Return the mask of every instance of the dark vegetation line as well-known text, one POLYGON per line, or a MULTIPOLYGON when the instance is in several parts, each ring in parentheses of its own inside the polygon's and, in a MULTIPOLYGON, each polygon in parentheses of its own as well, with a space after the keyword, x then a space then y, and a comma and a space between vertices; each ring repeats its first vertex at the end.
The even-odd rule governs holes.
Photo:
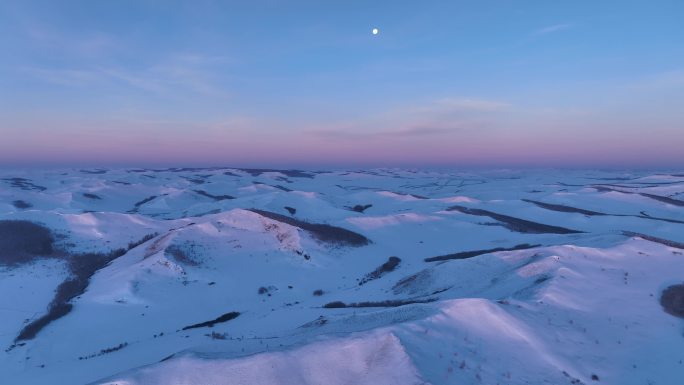
MULTIPOLYGON (((638 186, 633 186, 621 184, 609 184, 605 183, 603 184, 595 184, 590 186, 590 187, 595 188, 605 189, 616 188, 631 188, 635 189, 642 188, 638 186)), ((616 191, 623 192, 623 191, 616 190, 616 191)), ((633 192, 627 192, 630 193, 635 193, 633 192)))
MULTIPOLYGON (((130 250, 157 236, 157 234, 149 234, 138 241, 129 243, 127 247, 113 250, 107 253, 96 253, 68 254, 64 252, 54 252, 52 244, 52 236, 48 228, 33 224, 40 227, 39 235, 44 238, 46 230, 49 237, 49 244, 42 245, 44 254, 24 247, 24 252, 29 251, 34 259, 41 256, 47 256, 66 260, 71 274, 68 278, 57 287, 55 295, 49 304, 46 314, 32 321, 23 328, 15 339, 15 342, 33 339, 39 332, 53 321, 65 316, 72 310, 73 306, 69 301, 84 293, 93 274, 130 250)), ((35 233, 30 238, 36 238, 35 233)))
POLYGON ((680 207, 684 207, 684 201, 668 197, 647 193, 635 192, 616 189, 611 187, 634 188, 636 187, 628 186, 602 185, 592 185, 590 187, 602 192, 617 192, 627 194, 635 194, 643 196, 654 200, 673 205, 680 207))
POLYGON ((401 259, 395 256, 390 256, 387 261, 370 273, 369 273, 363 278, 359 282, 359 287, 370 281, 380 278, 384 275, 395 270, 400 263, 401 259))
POLYGON ((259 182, 255 182, 252 184, 257 185, 259 185, 271 187, 278 189, 285 192, 290 192, 294 190, 281 185, 270 185, 265 183, 259 182))
POLYGON ((150 202, 158 197, 157 195, 153 195, 135 203, 133 207, 138 208, 143 205, 149 202, 150 202))
POLYGON ((440 256, 425 258, 424 261, 427 262, 432 262, 449 260, 458 259, 466 259, 475 257, 480 255, 487 254, 495 252, 507 251, 524 250, 539 247, 542 245, 521 244, 508 248, 496 248, 479 250, 459 252, 440 256))
POLYGON ((284 186, 280 185, 274 185, 271 187, 273 187, 280 190, 285 192, 289 192, 293 191, 293 190, 284 186))
POLYGON ((315 238, 323 242, 340 245, 355 246, 365 246, 371 242, 368 238, 358 233, 339 227, 323 224, 319 224, 311 223, 296 219, 283 215, 263 210, 255 209, 248 210, 276 221, 298 227, 310 233, 315 238))
POLYGON ((192 190, 195 192, 200 195, 210 198, 216 201, 220 201, 225 200, 234 199, 236 198, 230 195, 214 195, 207 192, 203 190, 192 190))
POLYGON ((203 179, 199 178, 183 177, 185 179, 190 182, 194 184, 203 184, 207 182, 203 179))
POLYGON ((644 219, 654 220, 675 223, 684 224, 684 221, 666 218, 655 217, 645 214, 642 210, 641 215, 621 214, 609 214, 587 210, 564 205, 552 204, 526 199, 522 199, 522 201, 534 204, 545 209, 553 211, 574 213, 578 213, 590 216, 605 216, 628 217, 634 217, 644 219))
POLYGON ((431 199, 425 196, 409 193, 395 192, 397 191, 389 191, 391 192, 398 195, 405 196, 409 196, 418 199, 424 200, 431 199))
POLYGON ((595 216, 601 216, 610 215, 604 213, 567 206, 563 205, 546 203, 538 201, 527 199, 522 199, 522 201, 534 204, 540 207, 548 210, 561 212, 572 213, 579 213, 584 215, 595 216))
POLYGON ((101 200, 102 198, 99 196, 95 194, 91 193, 84 193, 82 194, 85 198, 97 200, 101 200))
POLYGON ((684 201, 668 197, 661 196, 653 194, 645 193, 640 193, 638 194, 658 201, 673 205, 680 207, 684 207, 684 201))
POLYGON ((427 298, 429 299, 417 300, 419 299, 396 300, 374 301, 368 301, 348 304, 340 301, 336 301, 325 304, 323 308, 331 309, 336 308, 355 308, 378 307, 395 307, 413 304, 428 303, 433 302, 437 300, 436 298, 427 298))
POLYGON ((134 208, 127 213, 137 213, 140 207, 143 205, 152 201, 158 197, 158 195, 152 195, 154 196, 150 196, 142 200, 137 202, 134 204, 134 208))
MULTIPOLYGON (((635 184, 651 186, 663 186, 668 185, 679 184, 684 183, 681 181, 674 181, 670 182, 630 182, 628 183, 635 184)), ((639 187, 634 186, 637 188, 639 187)))
MULTIPOLYGON (((143 168, 133 169, 129 169, 125 172, 132 173, 136 173, 155 172, 153 173, 170 172, 176 173, 185 172, 190 172, 194 173, 201 172, 206 172, 219 171, 231 169, 237 169, 230 167, 185 167, 181 168, 177 167, 170 167, 172 168, 158 169, 143 168)), ((204 177, 203 175, 199 175, 197 176, 204 177)), ((211 174, 207 175, 211 177, 211 174)))
POLYGON ((186 330, 191 329, 205 327, 212 327, 216 324, 226 322, 236 318, 240 315, 240 312, 230 312, 222 315, 212 320, 191 325, 183 327, 182 330, 186 330))
POLYGON ((682 243, 662 238, 660 238, 640 233, 628 231, 622 231, 623 235, 630 237, 639 237, 646 240, 653 242, 662 244, 666 246, 680 249, 684 249, 684 243, 682 243))
POLYGON ((8 182, 12 188, 13 187, 21 189, 25 191, 44 191, 48 189, 43 186, 36 185, 30 180, 25 178, 15 177, 12 178, 4 178, 1 180, 8 182))
POLYGON ((647 214, 642 211, 640 215, 628 215, 630 216, 639 218, 646 219, 661 221, 672 223, 684 224, 684 221, 680 220, 677 220, 668 218, 654 217, 647 214))
POLYGON ((107 173, 108 170, 104 169, 97 169, 89 170, 83 169, 79 171, 85 174, 103 174, 107 173))
POLYGON ((80 355, 79 360, 85 360, 111 353, 122 349, 128 346, 128 342, 123 342, 116 346, 108 348, 102 349, 97 353, 92 354, 85 356, 81 356, 80 355))
POLYGON ((151 171, 160 172, 188 172, 217 171, 226 169, 228 167, 185 167, 181 168, 177 167, 172 167, 172 168, 157 170, 153 170, 151 171))
POLYGON ((586 179, 595 180, 617 181, 623 181, 634 180, 639 178, 641 177, 586 177, 586 179))
POLYGON ((521 219, 481 209, 470 208, 456 205, 446 209, 449 211, 458 211, 466 214, 478 216, 484 216, 489 217, 503 223, 505 227, 512 231, 523 233, 533 233, 540 234, 544 233, 561 234, 569 234, 584 233, 581 231, 574 230, 556 226, 548 225, 521 219))

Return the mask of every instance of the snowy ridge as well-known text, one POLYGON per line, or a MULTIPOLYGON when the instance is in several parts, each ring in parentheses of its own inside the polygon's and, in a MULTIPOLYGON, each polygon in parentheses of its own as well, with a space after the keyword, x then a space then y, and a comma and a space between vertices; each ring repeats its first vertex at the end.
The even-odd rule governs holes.
POLYGON ((77 170, 5 172, 0 178, 0 289, 6 295, 0 296, 0 370, 10 384, 344 384, 531 384, 676 384, 684 377, 683 320, 664 311, 659 298, 665 289, 684 282, 684 207, 684 178, 675 174, 633 173, 613 184, 615 173, 594 171, 534 172, 502 171, 473 173, 378 170, 347 172, 219 169, 110 170, 94 174, 77 170), (94 258, 105 258, 85 281, 85 289, 68 298, 69 311, 50 321, 32 339, 16 340, 23 327, 42 316, 63 282, 73 278, 94 258), (51 231, 50 248, 34 249, 20 242, 26 235, 15 232, 27 220, 51 231))

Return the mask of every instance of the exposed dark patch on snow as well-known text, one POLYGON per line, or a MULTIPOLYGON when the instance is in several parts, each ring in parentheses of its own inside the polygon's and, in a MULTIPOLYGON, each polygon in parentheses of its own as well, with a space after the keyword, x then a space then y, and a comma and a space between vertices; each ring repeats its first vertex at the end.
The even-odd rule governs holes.
POLYGON ((297 210, 295 208, 287 206, 283 207, 292 215, 295 215, 297 210))
POLYGON ((369 208, 373 206, 372 204, 368 204, 364 205, 356 205, 352 207, 347 207, 349 210, 357 212, 362 213, 369 208))
POLYGON ((282 222, 302 229, 308 232, 315 238, 323 242, 340 245, 355 246, 364 246, 370 243, 370 240, 361 234, 339 227, 323 224, 319 224, 311 223, 296 219, 283 215, 263 210, 255 209, 249 209, 253 212, 276 221, 282 222))
POLYGON ((241 314, 238 312, 230 312, 222 315, 212 320, 186 326, 181 329, 185 330, 204 327, 212 327, 218 323, 223 323, 231 320, 236 318, 241 314))
POLYGON ((469 215, 482 216, 486 216, 503 223, 505 227, 512 231, 523 233, 533 233, 540 234, 544 233, 559 234, 570 234, 582 233, 584 232, 551 225, 543 224, 505 215, 481 209, 470 208, 462 206, 452 206, 446 209, 452 211, 458 211, 469 215))
POLYGON ((47 227, 33 222, 21 220, 2 220, 0 223, 0 265, 13 266, 28 263, 39 258, 54 257, 54 238, 52 232, 47 227))
POLYGON ((359 281, 359 286, 360 286, 372 280, 380 278, 387 273, 394 271, 401 261, 401 259, 395 256, 390 256, 387 261, 359 281))
POLYGON ((457 259, 466 259, 485 254, 494 253, 492 252, 511 251, 528 249, 538 247, 542 245, 521 244, 508 248, 496 248, 480 250, 468 251, 461 252, 444 255, 440 256, 425 258, 424 260, 427 262, 431 262, 448 260, 457 259))
POLYGON ((22 209, 27 209, 33 207, 33 205, 23 200, 16 200, 12 202, 12 204, 15 208, 22 209))
POLYGON ((679 284, 670 286, 663 291, 660 299, 660 303, 664 310, 667 313, 680 318, 684 318, 684 284, 679 284))
POLYGON ((82 195, 86 198, 96 200, 100 200, 102 199, 99 195, 91 193, 83 193, 82 195))
POLYGON ((165 255, 171 256, 176 262, 189 266, 199 266, 200 262, 197 256, 197 245, 193 243, 185 243, 181 245, 172 244, 168 246, 165 250, 165 255))
POLYGON ((319 327, 324 325, 328 323, 328 320, 323 316, 319 316, 318 318, 312 321, 306 323, 298 327, 301 328, 306 328, 319 327))
POLYGON ((425 269, 401 279, 392 287, 392 290, 395 295, 404 293, 412 295, 425 291, 433 282, 433 273, 431 269, 425 269))
POLYGON ((570 384, 575 385, 585 385, 585 383, 579 379, 572 376, 568 373, 566 371, 562 371, 562 374, 570 380, 570 384))

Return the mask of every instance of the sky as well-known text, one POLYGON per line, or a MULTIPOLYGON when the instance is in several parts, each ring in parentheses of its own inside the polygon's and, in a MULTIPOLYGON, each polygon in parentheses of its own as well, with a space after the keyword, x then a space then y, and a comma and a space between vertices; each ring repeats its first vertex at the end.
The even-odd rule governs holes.
POLYGON ((0 0, 0 165, 251 166, 321 168, 353 166, 554 167, 656 168, 684 166, 684 0, 560 0, 264 1, 69 1, 0 0))

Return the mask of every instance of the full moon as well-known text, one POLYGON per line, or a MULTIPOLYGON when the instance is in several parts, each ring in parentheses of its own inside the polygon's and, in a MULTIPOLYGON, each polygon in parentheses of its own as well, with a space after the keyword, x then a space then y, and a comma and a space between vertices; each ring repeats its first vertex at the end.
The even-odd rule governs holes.
POLYGON ((372 34, 375 35, 377 35, 379 33, 379 29, 377 28, 373 28, 372 30, 372 34))

